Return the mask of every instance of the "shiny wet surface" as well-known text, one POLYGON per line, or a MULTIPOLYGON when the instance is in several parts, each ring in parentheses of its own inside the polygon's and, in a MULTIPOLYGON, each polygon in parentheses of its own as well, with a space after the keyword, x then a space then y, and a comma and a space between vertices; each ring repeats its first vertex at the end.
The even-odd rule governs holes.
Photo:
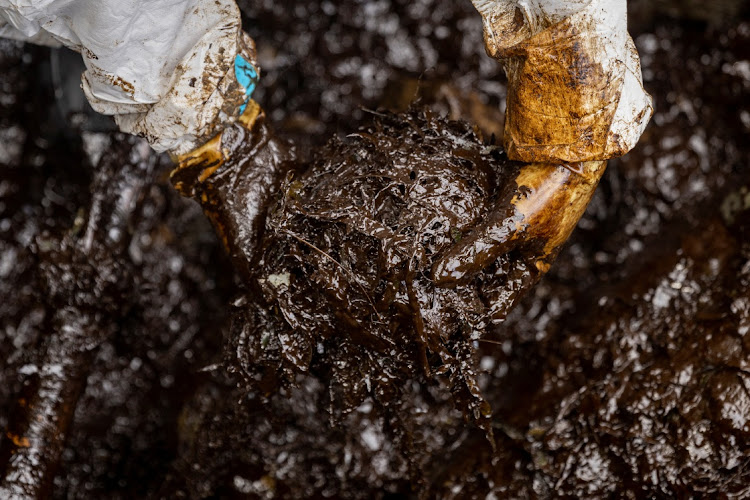
MULTIPOLYGON (((480 388, 492 407, 497 456, 493 462, 483 431, 464 422, 449 393, 409 384, 400 387, 399 411, 389 415, 365 399, 351 412, 331 418, 330 389, 311 375, 275 397, 236 386, 243 378, 198 370, 220 360, 233 289, 228 268, 211 229, 196 206, 179 198, 164 179, 153 184, 136 225, 129 255, 139 270, 132 312, 115 337, 101 345, 76 412, 55 485, 56 496, 245 496, 260 498, 410 496, 421 480, 432 497, 568 496, 666 497, 726 493, 747 496, 750 405, 747 381, 750 271, 748 169, 750 24, 737 21, 713 30, 698 22, 636 16, 633 34, 642 56, 646 85, 656 99, 656 116, 635 152, 611 163, 583 220, 548 275, 497 330, 490 332, 480 344, 477 374, 480 388), (407 425, 415 445, 393 429, 407 425)), ((451 91, 434 92, 439 110, 474 102, 461 93, 470 87, 494 106, 503 94, 498 71, 479 45, 452 42, 454 34, 481 41, 470 5, 428 2, 311 3, 297 12, 262 2, 244 9, 254 37, 267 40, 263 103, 276 127, 301 143, 322 144, 336 131, 347 134, 373 119, 358 107, 400 102, 396 90, 409 96, 424 68, 438 68, 422 80, 451 78, 451 91), (427 15, 430 28, 422 32, 413 19, 427 15)), ((62 141, 44 109, 44 90, 33 82, 45 52, 3 42, 0 130, 3 138, 0 246, 1 423, 4 427, 23 385, 42 362, 41 345, 51 317, 37 261, 28 244, 46 230, 55 234, 71 228, 78 209, 88 204, 91 166, 77 135, 62 141)), ((357 353, 339 354, 351 364, 360 364, 357 353)), ((130 141, 113 135, 108 139, 125 148, 130 141)))

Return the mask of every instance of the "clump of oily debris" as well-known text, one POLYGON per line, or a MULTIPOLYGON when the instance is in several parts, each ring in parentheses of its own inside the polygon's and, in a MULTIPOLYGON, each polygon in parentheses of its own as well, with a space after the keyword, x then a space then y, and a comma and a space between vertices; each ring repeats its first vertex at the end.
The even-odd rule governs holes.
POLYGON ((447 120, 430 113, 413 111, 402 115, 380 115, 369 129, 330 142, 301 174, 290 175, 282 186, 278 203, 269 212, 257 267, 257 290, 237 303, 229 361, 255 388, 265 395, 294 385, 296 375, 309 372, 328 385, 330 410, 335 421, 370 398, 380 408, 397 409, 404 384, 412 379, 450 389, 457 408, 491 437, 490 410, 478 387, 475 360, 480 340, 493 317, 516 299, 512 280, 532 279, 536 270, 528 267, 510 277, 505 273, 514 255, 504 256, 470 283, 449 288, 436 287, 431 278, 431 267, 441 252, 453 245, 508 195, 502 186, 508 185, 518 168, 496 146, 487 146, 467 124, 447 120))

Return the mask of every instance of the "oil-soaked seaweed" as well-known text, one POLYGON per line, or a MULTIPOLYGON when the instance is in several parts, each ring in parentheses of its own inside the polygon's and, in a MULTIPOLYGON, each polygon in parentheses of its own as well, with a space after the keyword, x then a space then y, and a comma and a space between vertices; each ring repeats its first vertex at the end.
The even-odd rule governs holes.
MULTIPOLYGON (((407 115, 378 117, 372 127, 328 144, 302 174, 290 175, 281 187, 281 196, 268 218, 256 274, 261 296, 250 294, 238 310, 230 353, 238 355, 239 368, 254 387, 267 391, 294 383, 297 374, 313 372, 329 389, 333 415, 349 413, 370 397, 380 408, 390 408, 402 398, 401 388, 408 380, 439 379, 450 388, 460 409, 491 436, 490 410, 479 389, 475 371, 478 342, 488 329, 491 313, 519 297, 510 295, 502 305, 495 298, 510 282, 500 262, 468 284, 449 288, 436 287, 430 275, 434 260, 492 211, 506 184, 518 170, 497 147, 484 145, 466 124, 448 121, 431 113, 413 112, 407 115)), ((538 274, 532 265, 526 277, 531 280, 538 274)))

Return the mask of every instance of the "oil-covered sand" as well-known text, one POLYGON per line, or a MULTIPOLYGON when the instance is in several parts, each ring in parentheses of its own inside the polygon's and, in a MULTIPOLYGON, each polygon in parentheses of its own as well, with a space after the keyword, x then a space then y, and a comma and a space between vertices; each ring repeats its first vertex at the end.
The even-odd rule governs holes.
MULTIPOLYGON (((475 418, 465 419, 448 373, 440 374, 434 359, 419 364, 417 337, 401 338, 391 362, 401 382, 378 384, 375 375, 388 376, 389 368, 371 364, 368 352, 382 347, 363 338, 334 343, 317 322, 306 352, 283 351, 284 330, 266 338, 267 356, 253 356, 240 326, 253 323, 249 313, 272 314, 253 305, 259 297, 237 292, 231 268, 200 208, 178 196, 166 180, 167 161, 156 161, 157 179, 148 189, 131 226, 127 258, 132 274, 123 315, 98 350, 74 415, 53 490, 56 497, 215 496, 271 498, 474 497, 672 497, 750 494, 750 366, 750 173, 750 99, 750 22, 737 19, 712 27, 690 11, 675 20, 633 5, 631 30, 642 57, 645 85, 655 98, 656 115, 635 151, 611 163, 584 218, 549 273, 500 326, 488 327, 463 355, 489 408, 495 451, 475 418), (269 369, 277 376, 273 383, 255 385, 269 369)), ((368 147, 362 134, 319 149, 333 135, 346 136, 378 120, 369 110, 405 111, 415 95, 437 112, 478 124, 485 143, 502 129, 499 107, 505 92, 500 69, 482 52, 480 20, 468 2, 426 1, 412 2, 311 2, 287 10, 277 2, 241 3, 247 28, 258 42, 264 87, 257 94, 275 128, 305 151, 319 172, 336 168, 324 158, 368 147)), ((17 411, 24 385, 33 385, 55 314, 38 241, 58 241, 89 202, 93 151, 108 150, 101 162, 137 162, 143 147, 120 135, 76 133, 61 127, 45 77, 46 50, 2 41, 0 45, 0 297, 0 424, 4 427, 17 411)), ((314 248, 343 238, 340 225, 325 222, 328 233, 307 230, 284 217, 330 212, 335 207, 315 205, 311 178, 283 188, 298 205, 273 213, 270 222, 300 238, 279 231, 278 241, 318 265, 317 295, 339 271, 314 248)), ((335 249, 353 262, 377 264, 381 248, 372 248, 372 234, 335 249)), ((270 302, 295 266, 275 260, 279 267, 262 276, 270 302)), ((350 284, 341 299, 371 307, 358 284, 350 284)), ((372 269, 352 267, 359 277, 389 281, 372 269)), ((350 159, 338 164, 364 169, 362 161, 350 159)), ((333 326, 348 320, 327 312, 333 326)), ((418 183, 409 170, 400 184, 418 183)), ((269 262, 279 246, 265 249, 269 262)), ((497 189, 487 180, 485 197, 497 189)))

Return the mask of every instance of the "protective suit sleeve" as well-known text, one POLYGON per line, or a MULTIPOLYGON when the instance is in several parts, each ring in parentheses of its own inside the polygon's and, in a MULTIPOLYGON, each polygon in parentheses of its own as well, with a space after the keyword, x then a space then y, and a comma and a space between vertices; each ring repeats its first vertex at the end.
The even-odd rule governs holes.
POLYGON ((258 76, 253 42, 242 30, 239 10, 233 0, 0 0, 0 35, 51 45, 57 42, 81 53, 87 69, 82 76, 82 88, 93 108, 100 113, 114 116, 121 130, 145 137, 155 150, 181 154, 198 146, 240 115, 255 86, 258 76))
POLYGON ((507 109, 503 142, 510 158, 527 162, 576 162, 607 159, 623 155, 634 147, 644 130, 653 112, 651 99, 643 87, 639 57, 633 42, 627 31, 626 0, 472 0, 484 20, 485 46, 489 54, 502 62, 508 77, 507 109))

